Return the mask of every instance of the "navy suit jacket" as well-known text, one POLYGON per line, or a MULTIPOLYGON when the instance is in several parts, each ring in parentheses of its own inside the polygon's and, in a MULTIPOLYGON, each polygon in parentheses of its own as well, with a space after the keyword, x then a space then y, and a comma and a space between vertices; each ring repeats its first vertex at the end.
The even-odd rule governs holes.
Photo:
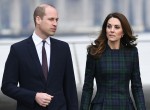
POLYGON ((42 69, 37 53, 35 46, 31 37, 28 38, 20 42, 16 43, 11 46, 10 52, 7 59, 5 66, 1 89, 4 94, 16 100, 17 100, 17 110, 71 110, 78 110, 78 103, 76 87, 73 68, 70 50, 68 44, 62 41, 54 39, 55 38, 50 38, 51 44, 51 49, 50 66, 47 80, 45 80, 45 78, 43 74, 42 69), (55 97, 53 99, 52 101, 46 108, 42 107, 36 103, 35 98, 35 96, 37 92, 42 92, 47 93, 55 97))

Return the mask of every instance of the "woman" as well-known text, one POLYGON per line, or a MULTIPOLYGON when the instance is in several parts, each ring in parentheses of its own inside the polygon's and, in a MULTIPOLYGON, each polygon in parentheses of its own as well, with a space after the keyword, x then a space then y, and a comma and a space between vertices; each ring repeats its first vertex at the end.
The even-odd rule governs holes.
POLYGON ((140 74, 139 63, 138 52, 135 41, 136 41, 136 37, 134 36, 129 23, 125 16, 123 14, 119 13, 110 13, 106 18, 103 24, 101 33, 100 34, 93 44, 88 47, 88 52, 86 65, 85 78, 82 95, 81 100, 80 110, 131 110, 135 110, 136 107, 137 109, 138 110, 146 110, 143 91, 142 86, 140 74), (95 77, 97 87, 97 91, 95 96, 91 103, 91 100, 93 92, 93 81, 95 77), (131 86, 133 97, 136 106, 135 108, 131 98, 129 90, 130 80, 131 82, 131 86))

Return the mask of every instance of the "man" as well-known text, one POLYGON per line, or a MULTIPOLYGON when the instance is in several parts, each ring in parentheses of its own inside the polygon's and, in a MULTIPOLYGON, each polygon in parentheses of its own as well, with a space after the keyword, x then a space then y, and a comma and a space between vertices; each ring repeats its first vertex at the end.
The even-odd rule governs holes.
POLYGON ((4 94, 16 100, 17 100, 17 110, 78 110, 78 103, 76 87, 73 68, 70 50, 68 44, 62 41, 49 37, 54 35, 57 27, 58 19, 58 15, 57 11, 54 6, 46 4, 41 4, 35 9, 34 14, 35 29, 33 35, 26 39, 20 42, 13 44, 11 47, 5 66, 1 89, 4 94))

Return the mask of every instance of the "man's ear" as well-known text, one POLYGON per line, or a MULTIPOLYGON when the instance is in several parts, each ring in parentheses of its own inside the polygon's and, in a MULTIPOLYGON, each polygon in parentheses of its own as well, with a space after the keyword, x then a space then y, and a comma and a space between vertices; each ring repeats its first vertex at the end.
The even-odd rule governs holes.
POLYGON ((36 18, 36 24, 40 24, 41 23, 41 19, 38 15, 36 18))

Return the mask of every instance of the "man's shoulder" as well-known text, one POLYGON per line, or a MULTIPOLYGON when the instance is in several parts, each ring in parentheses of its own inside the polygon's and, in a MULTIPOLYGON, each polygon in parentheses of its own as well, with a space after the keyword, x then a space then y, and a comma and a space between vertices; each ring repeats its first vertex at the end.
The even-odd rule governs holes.
POLYGON ((55 48, 65 51, 63 50, 68 50, 70 48, 68 43, 59 39, 55 38, 51 38, 51 45, 54 45, 51 47, 57 47, 55 48))
POLYGON ((27 48, 25 47, 29 47, 27 45, 30 40, 31 43, 32 39, 33 38, 29 39, 31 38, 24 38, 26 39, 21 39, 21 40, 15 43, 14 43, 10 46, 10 50, 18 52, 22 52, 21 53, 26 51, 27 48))
POLYGON ((55 43, 61 45, 68 45, 68 43, 62 40, 56 38, 52 38, 51 36, 50 41, 51 39, 51 43, 55 43))
POLYGON ((32 40, 31 36, 27 38, 25 38, 11 45, 16 47, 24 45, 29 41, 32 40))

